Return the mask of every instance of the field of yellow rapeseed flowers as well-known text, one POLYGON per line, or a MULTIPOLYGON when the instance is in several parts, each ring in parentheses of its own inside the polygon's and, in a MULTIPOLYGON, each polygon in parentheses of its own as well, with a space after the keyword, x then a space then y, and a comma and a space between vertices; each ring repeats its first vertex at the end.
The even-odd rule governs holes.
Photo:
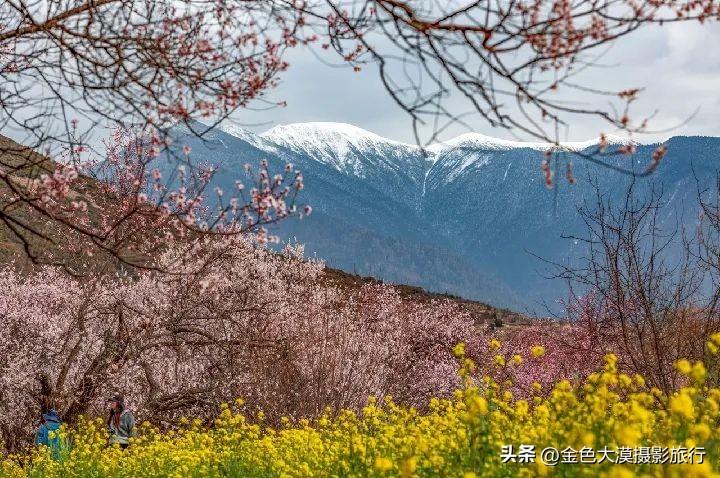
MULTIPOLYGON (((426 411, 400 406, 387 397, 381 401, 370 399, 362 412, 343 411, 327 413, 313 421, 287 422, 275 429, 262 424, 262 419, 241 414, 242 402, 225 406, 212 428, 184 420, 176 430, 164 432, 144 423, 138 437, 127 450, 107 447, 102 421, 86 421, 61 433, 68 445, 58 460, 42 447, 27 455, 7 456, 0 464, 2 478, 49 477, 253 477, 436 476, 461 477, 500 476, 655 476, 672 477, 715 476, 720 464, 720 448, 718 440, 720 412, 720 389, 705 385, 706 373, 704 364, 679 361, 676 368, 688 376, 688 385, 670 396, 646 386, 643 377, 626 375, 617 370, 617 357, 606 355, 604 367, 577 384, 562 380, 546 392, 536 385, 533 396, 515 399, 505 385, 486 377, 477 377, 472 362, 465 358, 463 344, 455 348, 465 385, 450 399, 432 399, 426 411), (543 451, 550 448, 560 453, 556 463, 543 451)), ((541 357, 543 348, 535 348, 531 355, 541 357)))

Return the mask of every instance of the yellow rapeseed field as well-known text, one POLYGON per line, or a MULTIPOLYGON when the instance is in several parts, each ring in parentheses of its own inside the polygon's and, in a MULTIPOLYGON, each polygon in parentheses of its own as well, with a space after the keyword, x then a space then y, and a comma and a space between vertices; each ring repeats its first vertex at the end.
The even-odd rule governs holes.
MULTIPOLYGON (((643 378, 618 372, 616 356, 606 355, 604 367, 579 384, 561 381, 549 392, 536 385, 534 396, 518 400, 502 385, 487 377, 475 379, 474 364, 465 358, 462 344, 454 349, 462 365, 460 371, 466 385, 450 399, 433 399, 425 411, 397 405, 389 397, 381 401, 371 399, 360 413, 345 410, 326 414, 313 421, 288 422, 275 429, 263 425, 261 417, 247 417, 240 413, 242 402, 225 406, 212 428, 184 419, 174 431, 162 432, 145 423, 129 449, 108 448, 102 421, 86 421, 61 433, 68 445, 59 459, 53 459, 48 450, 41 447, 27 455, 6 457, 0 464, 0 473, 4 478, 47 477, 251 477, 440 476, 468 478, 486 476, 595 476, 618 477, 641 476, 688 477, 720 476, 715 472, 720 466, 719 426, 720 412, 720 389, 705 385, 705 364, 679 361, 676 368, 688 377, 688 385, 670 396, 647 387, 643 378), (560 452, 558 457, 544 454, 546 447, 560 452)), ((720 346, 720 335, 713 337, 711 351, 720 346)), ((532 354, 543 355, 538 348, 532 354)))

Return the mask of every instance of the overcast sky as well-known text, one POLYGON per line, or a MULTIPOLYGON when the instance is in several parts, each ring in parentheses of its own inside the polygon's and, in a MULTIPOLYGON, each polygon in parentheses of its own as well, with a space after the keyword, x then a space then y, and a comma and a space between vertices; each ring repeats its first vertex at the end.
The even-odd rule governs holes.
MULTIPOLYGON (((684 23, 658 27, 649 27, 620 40, 601 59, 602 66, 585 73, 582 79, 584 85, 616 90, 634 87, 646 87, 633 111, 639 116, 659 111, 650 125, 654 130, 672 130, 636 138, 642 141, 663 139, 674 134, 720 136, 720 26, 716 24, 701 26, 695 23, 684 23), (695 113, 687 124, 682 124, 695 113)), ((350 123, 394 140, 414 142, 409 117, 394 104, 384 90, 374 69, 367 68, 357 73, 346 67, 324 66, 308 49, 298 49, 290 53, 291 68, 284 74, 282 83, 272 94, 273 101, 287 100, 287 107, 258 112, 242 111, 233 117, 234 123, 259 132, 278 124, 314 121, 325 121, 350 123)), ((585 118, 575 118, 567 134, 566 140, 586 140, 608 130, 607 125, 585 118)), ((506 131, 493 129, 480 119, 471 123, 473 131, 501 138, 517 139, 506 131)), ((443 134, 441 140, 469 131, 458 124, 443 134)))

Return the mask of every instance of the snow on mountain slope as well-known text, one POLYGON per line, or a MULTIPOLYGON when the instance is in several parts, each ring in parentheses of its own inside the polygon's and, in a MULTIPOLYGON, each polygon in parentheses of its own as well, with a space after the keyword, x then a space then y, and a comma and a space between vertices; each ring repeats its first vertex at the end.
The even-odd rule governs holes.
POLYGON ((406 144, 384 138, 378 135, 349 124, 324 122, 312 122, 283 125, 279 125, 259 135, 264 139, 306 154, 333 167, 339 171, 353 174, 359 177, 364 177, 368 164, 368 159, 375 166, 383 166, 393 170, 397 165, 396 161, 382 162, 385 156, 396 156, 396 160, 409 155, 415 156, 420 153, 420 149, 416 146, 406 144))
MULTIPOLYGON (((457 137, 445 142, 435 144, 427 149, 433 154, 433 164, 427 172, 424 187, 425 192, 430 185, 436 187, 456 181, 467 175, 477 174, 489 166, 491 161, 499 161, 506 172, 509 171, 511 164, 507 162, 507 152, 512 158, 522 155, 541 159, 540 153, 556 147, 550 143, 512 141, 494 138, 476 133, 469 133, 457 137)), ((561 143, 560 147, 566 151, 592 151, 599 143, 599 138, 594 140, 561 143)), ((641 144, 628 138, 606 135, 606 146, 611 149, 630 144, 640 145, 641 144)), ((504 173, 503 180, 508 176, 504 173)))
MULTIPOLYGON (((408 177, 409 187, 420 189, 413 197, 416 204, 425 194, 429 178, 436 176, 434 170, 438 169, 437 160, 450 154, 456 159, 441 167, 443 177, 441 182, 450 182, 469 172, 488 164, 492 155, 480 153, 484 151, 507 151, 517 149, 529 149, 543 152, 554 146, 549 143, 513 141, 495 138, 478 133, 467 133, 444 142, 436 143, 424 149, 417 146, 392 140, 350 124, 330 122, 310 122, 279 125, 258 135, 239 127, 231 125, 220 127, 224 132, 244 140, 259 148, 282 156, 282 147, 330 166, 336 170, 354 177, 378 180, 372 174, 379 169, 408 177)), ((562 148, 571 151, 582 151, 598 144, 599 138, 586 141, 562 143, 562 148)), ((640 143, 623 137, 607 135, 608 147, 640 143)))
MULTIPOLYGON (((551 143, 543 142, 529 142, 505 140, 491 137, 477 133, 466 133, 447 141, 436 143, 426 149, 436 155, 438 155, 449 150, 456 150, 462 148, 467 148, 475 150, 500 150, 521 149, 525 148, 542 151, 545 151, 555 146, 551 143)), ((581 151, 596 145, 599 143, 599 138, 589 140, 574 142, 561 142, 561 148, 571 151, 581 151)), ((632 144, 641 144, 628 138, 611 135, 607 135, 606 140, 608 145, 613 146, 632 144)))
MULTIPOLYGON (((349 124, 316 122, 285 125, 279 125, 257 136, 240 128, 226 128, 225 132, 246 141, 286 162, 298 163, 308 167, 308 160, 313 162, 313 168, 318 165, 323 165, 350 178, 361 178, 374 188, 376 197, 383 197, 392 204, 403 204, 412 209, 416 208, 420 200, 421 186, 425 175, 431 163, 419 147, 387 139, 349 124)), ((324 181, 335 181, 326 172, 321 174, 324 181)))
MULTIPOLYGON (((373 166, 381 165, 394 170, 405 166, 418 167, 417 161, 407 161, 408 155, 414 160, 420 157, 424 158, 420 166, 423 185, 433 163, 445 153, 450 152, 505 151, 515 149, 528 149, 544 151, 554 146, 550 143, 513 141, 495 138, 478 133, 466 133, 446 141, 433 144, 423 150, 418 146, 392 140, 350 124, 330 122, 310 122, 279 125, 259 135, 234 125, 224 125, 219 128, 226 133, 246 141, 262 149, 277 152, 281 146, 303 154, 331 166, 338 171, 364 178, 367 164, 363 164, 363 158, 389 156, 392 161, 381 161, 373 166)), ((479 160, 485 164, 489 157, 481 155, 469 155, 457 164, 457 170, 450 173, 452 180, 479 160)), ((560 143, 562 148, 571 151, 582 151, 598 144, 598 138, 586 141, 560 143)), ((607 145, 615 146, 640 143, 624 137, 607 135, 607 145)))
POLYGON ((309 122, 276 126, 261 134, 262 137, 286 144, 300 145, 305 144, 315 148, 325 148, 337 142, 347 142, 359 147, 372 147, 376 145, 390 145, 415 148, 415 146, 388 139, 350 124, 329 122, 309 122))
POLYGON ((219 127, 220 130, 229 135, 247 142, 252 145, 260 149, 266 150, 270 152, 276 152, 278 148, 276 143, 271 140, 267 140, 261 136, 239 126, 231 124, 224 124, 219 127))

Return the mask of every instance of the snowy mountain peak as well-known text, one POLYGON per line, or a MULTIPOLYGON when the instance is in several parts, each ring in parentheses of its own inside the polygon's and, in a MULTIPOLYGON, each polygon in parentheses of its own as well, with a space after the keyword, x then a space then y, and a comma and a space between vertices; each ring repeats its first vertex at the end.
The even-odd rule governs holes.
POLYGON ((236 138, 241 139, 261 149, 273 151, 276 149, 273 143, 265 140, 260 136, 249 130, 233 124, 226 123, 217 128, 225 133, 236 138))
POLYGON ((276 126, 260 135, 265 138, 277 142, 299 144, 311 144, 316 147, 321 146, 327 146, 328 142, 337 141, 343 141, 358 146, 365 146, 375 143, 398 145, 403 145, 409 147, 413 146, 391 140, 353 125, 344 123, 322 122, 309 122, 307 123, 296 123, 276 126))
POLYGON ((259 135, 260 139, 311 157, 340 171, 363 178, 369 164, 374 164, 378 161, 383 162, 388 168, 398 167, 385 157, 402 157, 407 154, 419 154, 420 149, 416 146, 406 144, 391 140, 349 124, 325 122, 311 122, 279 125, 259 135))
MULTIPOLYGON (((331 122, 308 122, 277 125, 263 133, 257 134, 236 125, 226 124, 219 128, 226 133, 245 141, 264 152, 281 156, 299 154, 329 166, 338 171, 353 177, 364 178, 379 171, 389 174, 408 174, 419 186, 425 183, 435 170, 437 162, 448 154, 452 155, 455 159, 443 162, 443 174, 449 182, 471 168, 479 167, 490 161, 487 153, 520 149, 530 149, 538 151, 545 151, 553 147, 552 143, 514 141, 495 138, 479 133, 467 133, 444 142, 434 144, 424 150, 417 146, 392 140, 350 124, 331 122)), ((585 150, 599 144, 599 138, 587 141, 562 143, 563 148, 573 151, 585 150)), ((631 143, 629 138, 607 135, 606 140, 609 147, 631 143)))
MULTIPOLYGON (((585 244, 562 241, 562 237, 584 235, 586 225, 576 210, 595 195, 595 186, 610 200, 625 201, 627 188, 635 181, 631 176, 613 172, 594 161, 574 160, 576 183, 571 186, 564 176, 564 161, 558 161, 557 189, 548 192, 539 166, 546 144, 506 141, 471 133, 432 148, 442 152, 426 157, 419 148, 395 142, 353 126, 331 123, 281 125, 260 136, 240 128, 225 128, 209 142, 190 133, 178 140, 192 148, 192 156, 219 166, 209 186, 231 191, 239 178, 246 183, 254 180, 254 173, 244 172, 243 163, 255 165, 265 158, 274 172, 291 163, 303 174, 305 187, 299 202, 312 205, 314 213, 303 221, 286 220, 273 227, 273 234, 306 244, 306 251, 326 260, 330 266, 395 282, 414 284, 438 291, 484 300, 501 306, 545 312, 558 297, 557 283, 544 279, 551 272, 530 255, 537 254, 549 262, 575 267, 586 253, 585 244)), ((683 208, 696 198, 699 178, 703 180, 701 188, 711 187, 718 168, 716 159, 720 151, 720 138, 681 137, 669 139, 666 157, 649 180, 637 181, 636 190, 642 199, 661 186, 669 206, 683 208)), ((639 145, 634 156, 610 155, 601 161, 612 167, 633 168, 643 172, 658 144, 639 145)), ((610 136, 607 140, 610 153, 627 139, 610 136)), ((688 220, 681 227, 697 228, 693 214, 676 214, 688 220)), ((588 142, 570 143, 567 147, 582 148, 597 144, 599 138, 588 142)), ((218 207, 222 204, 210 193, 207 207, 218 207)), ((170 172, 177 164, 169 154, 164 161, 170 172)), ((669 214, 660 219, 669 225, 674 214, 669 214)))
MULTIPOLYGON (((553 147, 553 143, 541 142, 528 142, 507 140, 495 138, 478 133, 466 133, 447 141, 436 143, 426 149, 432 153, 437 155, 445 151, 450 150, 469 148, 476 150, 501 150, 520 149, 524 148, 544 151, 553 147)), ((576 151, 580 151, 596 145, 600 142, 600 137, 586 141, 574 142, 562 142, 561 146, 569 150, 576 151)), ((629 138, 611 135, 606 135, 606 141, 608 145, 615 145, 640 144, 629 138)))
POLYGON ((444 142, 436 143, 426 148, 433 153, 439 153, 445 150, 466 147, 471 147, 474 149, 481 149, 504 150, 516 148, 530 148, 535 149, 541 147, 544 143, 536 143, 512 141, 495 138, 478 133, 466 133, 444 142))
MULTIPOLYGON (((357 149, 384 150, 390 147, 398 147, 415 152, 420 150, 419 146, 389 139, 351 124, 331 122, 307 122, 301 123, 280 124, 259 135, 241 127, 231 124, 220 125, 219 129, 228 134, 255 144, 288 146, 305 152, 329 151, 329 149, 343 149, 351 145, 357 149)), ((435 143, 424 149, 430 155, 432 160, 445 151, 469 148, 475 150, 492 150, 531 149, 543 151, 553 147, 553 143, 505 140, 474 132, 469 132, 446 141, 435 143)), ((596 145, 600 142, 599 137, 585 141, 562 142, 561 147, 574 151, 580 151, 596 145)), ((606 135, 607 145, 614 146, 633 144, 644 144, 626 137, 606 135)))

